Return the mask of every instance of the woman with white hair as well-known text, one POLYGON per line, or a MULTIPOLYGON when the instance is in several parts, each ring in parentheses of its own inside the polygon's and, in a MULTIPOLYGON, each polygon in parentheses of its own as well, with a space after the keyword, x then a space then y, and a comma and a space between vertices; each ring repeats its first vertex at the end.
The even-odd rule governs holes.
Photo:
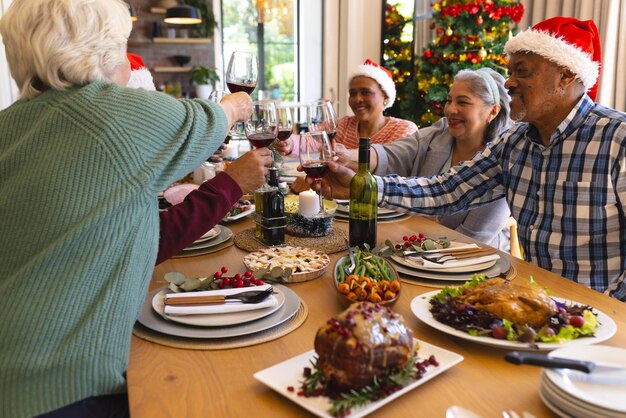
MULTIPOLYGON (((131 27, 128 5, 120 0, 14 0, 0 23, 0 30, 12 75, 19 87, 20 99, 0 113, 0 287, 0 417, 120 417, 129 415, 125 379, 132 327, 146 295, 159 244, 158 192, 195 168, 221 144, 231 123, 247 116, 243 104, 251 101, 246 94, 233 94, 219 104, 200 100, 177 100, 159 92, 125 88, 130 70, 125 50, 131 27)), ((223 197, 232 205, 242 194, 260 186, 272 161, 269 150, 255 150, 245 175, 222 176, 223 197)))

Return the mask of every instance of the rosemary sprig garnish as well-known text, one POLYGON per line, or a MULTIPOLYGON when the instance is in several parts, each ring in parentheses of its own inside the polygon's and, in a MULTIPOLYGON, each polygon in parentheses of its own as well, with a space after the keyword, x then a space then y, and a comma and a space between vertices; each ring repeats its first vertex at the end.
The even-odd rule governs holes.
POLYGON ((386 397, 422 377, 426 372, 426 367, 430 365, 439 366, 434 356, 424 360, 419 360, 416 349, 405 366, 401 369, 374 379, 372 384, 358 390, 351 390, 346 392, 338 393, 332 391, 317 364, 317 358, 311 361, 311 368, 305 368, 305 378, 301 383, 301 390, 298 394, 305 397, 320 396, 326 396, 330 399, 332 407, 327 412, 336 417, 346 417, 352 409, 386 397))

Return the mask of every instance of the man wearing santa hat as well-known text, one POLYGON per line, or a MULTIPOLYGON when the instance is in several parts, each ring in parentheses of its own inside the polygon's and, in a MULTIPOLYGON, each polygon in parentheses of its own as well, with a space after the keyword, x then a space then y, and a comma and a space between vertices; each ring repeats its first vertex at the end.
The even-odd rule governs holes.
MULTIPOLYGON (((175 255, 188 246, 212 228, 229 212, 233 205, 241 199, 243 192, 251 190, 250 185, 266 172, 266 165, 271 161, 267 150, 252 150, 231 163, 224 172, 220 172, 213 178, 205 182, 197 189, 188 194, 182 202, 165 211, 160 212, 159 248, 156 265, 175 255)), ((126 86, 133 88, 143 88, 151 91, 155 90, 154 82, 150 72, 144 65, 142 58, 135 54, 127 53, 131 71, 129 80, 126 86)))
MULTIPOLYGON (((594 103, 601 59, 598 31, 594 23, 567 17, 555 17, 542 22, 512 38, 504 47, 509 55, 509 78, 506 84, 511 96, 511 116, 520 122, 490 144, 472 160, 453 168, 446 175, 427 178, 377 177, 380 205, 431 215, 445 215, 477 207, 502 197, 506 198, 513 216, 518 222, 519 236, 527 260, 579 283, 626 302, 626 118, 626 114, 594 103)), ((328 180, 334 197, 346 197, 353 171, 333 163, 328 180)))

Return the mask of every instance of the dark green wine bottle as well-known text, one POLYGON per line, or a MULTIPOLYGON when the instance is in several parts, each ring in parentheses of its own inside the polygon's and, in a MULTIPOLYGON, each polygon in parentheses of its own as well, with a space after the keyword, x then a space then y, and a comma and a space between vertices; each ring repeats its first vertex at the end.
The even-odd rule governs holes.
POLYGON ((357 246, 364 247, 364 244, 368 244, 370 249, 376 247, 377 237, 377 185, 376 181, 370 172, 370 138, 360 138, 359 144, 358 171, 351 181, 350 186, 349 229, 349 243, 351 247, 357 246))

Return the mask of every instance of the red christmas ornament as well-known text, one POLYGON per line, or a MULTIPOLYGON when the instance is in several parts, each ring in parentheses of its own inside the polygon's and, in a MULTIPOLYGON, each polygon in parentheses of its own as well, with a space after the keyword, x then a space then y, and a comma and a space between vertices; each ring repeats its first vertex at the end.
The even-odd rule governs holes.
POLYGON ((480 61, 475 57, 473 58, 469 61, 473 64, 476 64, 480 61))
POLYGON ((478 16, 476 19, 476 24, 478 25, 482 25, 484 21, 482 16, 478 16))
POLYGON ((443 32, 443 28, 440 27, 436 29, 436 33, 438 34, 442 34, 443 32))
POLYGON ((467 55, 467 59, 470 59, 474 56, 471 52, 467 52, 466 57, 467 55))
POLYGON ((429 49, 427 49, 424 53, 424 58, 429 59, 432 57, 432 51, 429 49))

